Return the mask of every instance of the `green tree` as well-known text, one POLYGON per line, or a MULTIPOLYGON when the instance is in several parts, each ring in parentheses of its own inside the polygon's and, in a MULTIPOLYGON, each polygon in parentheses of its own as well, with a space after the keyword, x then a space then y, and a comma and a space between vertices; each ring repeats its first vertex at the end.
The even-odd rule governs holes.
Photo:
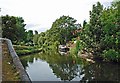
POLYGON ((97 5, 93 5, 93 8, 91 12, 90 13, 90 22, 86 24, 85 25, 83 29, 82 27, 82 32, 80 36, 81 42, 80 40, 81 45, 80 43, 81 48, 79 49, 83 49, 89 52, 92 52, 95 58, 96 57, 102 57, 106 60, 111 60, 120 61, 120 55, 119 57, 120 53, 120 9, 119 11, 120 5, 120 1, 116 2, 113 2, 112 6, 108 8, 103 9, 103 7, 98 1, 97 5))
POLYGON ((101 40, 101 46, 103 50, 103 57, 107 60, 113 60, 120 61, 120 8, 119 10, 120 6, 120 1, 118 2, 113 2, 112 6, 111 7, 104 10, 103 13, 102 17, 101 17, 103 25, 103 36, 101 40))
POLYGON ((16 32, 18 42, 24 41, 25 38, 26 40, 25 35, 25 30, 27 29, 24 28, 26 24, 24 24, 24 21, 22 17, 18 17, 20 18, 16 18, 16 22, 17 34, 16 32))
POLYGON ((45 48, 45 50, 52 49, 56 50, 59 48, 57 48, 59 44, 66 44, 67 41, 71 40, 74 36, 72 32, 78 28, 79 27, 75 25, 76 21, 74 18, 67 16, 64 16, 60 17, 61 18, 55 20, 55 22, 53 22, 52 27, 48 30, 45 32, 40 33, 39 36, 38 41, 38 45, 43 48, 45 48))
POLYGON ((84 29, 87 23, 85 19, 83 22, 83 27, 84 29))
POLYGON ((55 21, 52 25, 51 31, 52 29, 53 32, 51 33, 57 33, 52 35, 54 35, 58 38, 56 38, 59 42, 60 40, 61 45, 62 44, 64 43, 65 45, 65 43, 73 38, 73 36, 72 32, 78 28, 75 26, 76 20, 74 18, 67 16, 63 16, 61 17, 55 21))
POLYGON ((97 5, 93 5, 92 11, 90 11, 90 23, 88 24, 84 21, 83 27, 85 27, 83 29, 80 37, 81 39, 84 43, 83 46, 84 44, 86 49, 87 48, 86 50, 89 52, 90 51, 94 51, 95 55, 96 53, 99 54, 98 52, 100 51, 97 51, 101 49, 100 46, 100 41, 102 34, 102 25, 100 17, 101 17, 103 9, 103 6, 99 3, 101 2, 97 2, 97 5))
POLYGON ((35 30, 35 35, 39 34, 37 33, 39 32, 35 30))
POLYGON ((32 30, 28 30, 27 35, 27 42, 33 43, 33 31, 32 30))
POLYGON ((103 6, 99 3, 101 2, 97 2, 97 3, 96 7, 95 5, 93 5, 93 9, 90 13, 90 30, 89 28, 90 32, 89 36, 92 41, 90 41, 91 45, 90 45, 94 51, 94 53, 99 52, 97 51, 101 49, 100 46, 100 41, 102 34, 101 36, 102 32, 102 25, 100 17, 101 17, 103 9, 103 6))
POLYGON ((42 31, 39 35, 38 42, 37 42, 40 47, 43 47, 43 45, 45 42, 45 33, 43 32, 42 31))
POLYGON ((2 29, 3 33, 2 34, 4 38, 7 38, 13 41, 17 41, 17 42, 25 40, 24 39, 25 29, 24 28, 25 26, 24 21, 22 17, 18 17, 6 15, 7 16, 1 16, 2 20, 2 29))
POLYGON ((36 46, 38 44, 38 40, 39 36, 38 31, 35 30, 35 35, 33 37, 33 42, 36 46))

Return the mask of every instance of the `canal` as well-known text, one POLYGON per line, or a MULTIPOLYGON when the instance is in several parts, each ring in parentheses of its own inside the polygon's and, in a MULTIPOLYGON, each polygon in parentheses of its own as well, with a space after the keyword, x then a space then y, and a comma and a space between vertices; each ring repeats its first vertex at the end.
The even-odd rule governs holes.
POLYGON ((62 56, 55 52, 56 53, 50 53, 50 51, 48 55, 48 53, 42 53, 34 54, 26 56, 21 56, 20 59, 23 65, 26 70, 32 81, 96 81, 120 81, 119 77, 120 75, 120 65, 115 63, 107 63, 103 62, 89 63, 79 58, 75 58, 70 56, 62 56))

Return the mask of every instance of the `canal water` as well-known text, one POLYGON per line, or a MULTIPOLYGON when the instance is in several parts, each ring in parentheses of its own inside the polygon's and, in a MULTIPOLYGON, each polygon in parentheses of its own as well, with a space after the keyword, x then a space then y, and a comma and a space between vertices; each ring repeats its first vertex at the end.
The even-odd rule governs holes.
POLYGON ((26 70, 32 81, 96 81, 94 80, 99 81, 120 81, 120 65, 115 63, 107 63, 103 62, 89 63, 79 58, 75 58, 70 56, 62 56, 57 53, 37 53, 39 54, 35 54, 26 56, 21 56, 20 59, 23 65, 26 70))

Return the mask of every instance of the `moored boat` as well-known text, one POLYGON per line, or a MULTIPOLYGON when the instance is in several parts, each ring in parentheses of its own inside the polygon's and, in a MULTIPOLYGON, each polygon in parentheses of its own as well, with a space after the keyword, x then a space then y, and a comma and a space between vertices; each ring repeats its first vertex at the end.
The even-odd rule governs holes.
POLYGON ((59 53, 62 55, 66 55, 68 53, 69 49, 66 45, 59 45, 59 53))

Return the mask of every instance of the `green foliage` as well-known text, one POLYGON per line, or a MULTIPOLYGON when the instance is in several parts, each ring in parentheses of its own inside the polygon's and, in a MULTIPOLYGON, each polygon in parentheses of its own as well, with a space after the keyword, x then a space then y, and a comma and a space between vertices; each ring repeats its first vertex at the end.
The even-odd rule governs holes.
POLYGON ((87 23, 85 19, 83 22, 83 27, 84 29, 87 23))
POLYGON ((90 25, 87 23, 84 28, 83 28, 81 33, 80 34, 80 40, 81 38, 80 43, 80 49, 83 50, 84 50, 86 47, 88 52, 91 47, 92 49, 93 42, 92 44, 93 40, 92 37, 91 39, 92 35, 90 31, 90 25))
POLYGON ((103 8, 103 6, 98 2, 97 1, 97 5, 93 5, 93 8, 91 12, 90 13, 90 21, 89 28, 88 26, 89 31, 87 35, 89 39, 91 44, 90 47, 93 47, 91 48, 95 51, 93 52, 98 52, 96 51, 100 50, 100 41, 102 33, 102 23, 100 18, 102 14, 103 8))
POLYGON ((58 41, 62 44, 66 44, 66 42, 70 40, 74 37, 72 33, 72 32, 78 28, 75 26, 76 20, 74 18, 67 16, 63 16, 61 17, 54 22, 53 23, 51 28, 50 31, 52 35, 50 35, 54 37, 51 37, 58 41))
POLYGON ((71 55, 75 57, 77 56, 80 49, 80 40, 76 40, 76 43, 74 48, 73 46, 70 50, 70 55, 71 55))
POLYGON ((38 31, 35 30, 35 35, 33 35, 33 41, 34 45, 38 45, 38 40, 39 36, 38 31))
POLYGON ((77 54, 77 51, 75 47, 74 47, 70 49, 70 56, 71 56, 75 58, 76 58, 77 54))
POLYGON ((35 30, 35 35, 39 34, 37 33, 39 32, 35 30))
POLYGON ((27 38, 27 42, 29 42, 33 43, 33 31, 32 30, 28 30, 28 32, 26 32, 27 38))
MULTIPOLYGON (((15 44, 25 45, 26 42, 26 45, 33 45, 33 31, 32 30, 26 31, 25 32, 25 28, 24 28, 26 24, 24 24, 24 19, 22 17, 18 17, 6 15, 7 16, 1 16, 2 20, 2 32, 3 30, 2 36, 3 38, 7 38, 11 40, 13 40, 11 41, 15 44)), ((34 41, 36 45, 36 43, 38 35, 37 37, 35 36, 34 41)), ((36 30, 35 33, 37 36, 38 32, 36 30)))
POLYGON ((38 45, 38 41, 39 35, 37 34, 36 33, 33 37, 33 43, 36 45, 38 45))
POLYGON ((26 50, 30 50, 34 48, 31 46, 26 46, 14 45, 15 50, 21 50, 25 49, 26 50))
POLYGON ((120 53, 113 49, 108 49, 110 50, 104 50, 102 56, 104 59, 110 61, 110 60, 115 61, 120 61, 120 53))
POLYGON ((61 18, 55 20, 55 23, 54 21, 51 28, 45 32, 40 33, 39 35, 40 36, 36 38, 36 36, 35 38, 36 34, 33 39, 34 39, 34 41, 38 43, 39 47, 43 48, 45 50, 49 50, 53 49, 57 50, 58 49, 58 45, 63 44, 67 44, 65 43, 69 41, 75 36, 71 33, 78 28, 77 27, 75 24, 76 20, 74 18, 68 16, 64 16, 60 17, 61 18))
POLYGON ((2 36, 5 38, 7 38, 13 41, 20 42, 24 40, 25 38, 24 34, 25 36, 25 27, 24 29, 25 26, 23 18, 21 17, 10 16, 6 15, 7 16, 1 16, 2 20, 2 32, 3 30, 2 36))
POLYGON ((25 46, 15 45, 14 47, 16 51, 16 53, 20 56, 21 55, 25 55, 35 53, 41 52, 43 50, 40 48, 29 46, 25 46))
MULTIPOLYGON (((42 50, 47 51, 53 49, 58 50, 58 45, 63 44, 65 44, 70 41, 74 41, 77 40, 76 44, 76 47, 72 48, 71 50, 71 54, 76 55, 78 54, 78 50, 79 51, 83 52, 83 50, 93 54, 95 58, 96 57, 102 57, 106 60, 110 61, 112 60, 119 61, 120 49, 120 1, 114 1, 110 7, 108 8, 104 8, 103 10, 103 4, 102 6, 100 2, 97 2, 96 6, 95 3, 92 8, 92 11, 90 11, 90 21, 88 22, 84 21, 83 23, 83 27, 81 30, 81 32, 74 35, 73 33, 81 26, 80 24, 76 24, 75 25, 76 21, 74 18, 67 16, 62 16, 58 19, 56 19, 53 23, 51 28, 45 32, 43 32, 39 34, 37 33, 39 32, 35 31, 35 35, 33 35, 33 31, 31 30, 25 32, 24 26, 25 27, 24 21, 21 17, 7 16, 9 15, 4 16, 0 16, 2 17, 2 23, 3 37, 5 37, 11 39, 12 41, 22 45, 26 43, 26 45, 32 45, 34 44, 39 46, 42 50), (79 36, 80 40, 75 39, 77 38, 75 37, 79 36)), ((30 50, 32 50, 33 53, 35 51, 31 49, 29 47, 29 49, 25 49, 24 52, 21 50, 18 51, 18 53, 22 53, 21 52, 25 53, 29 53, 30 50)))
POLYGON ((78 51, 80 50, 80 40, 77 40, 76 43, 76 51, 78 55, 78 51))
POLYGON ((76 39, 77 38, 72 38, 72 41, 75 41, 76 39))
POLYGON ((17 19, 16 17, 16 22, 17 34, 16 32, 18 42, 21 42, 22 41, 23 43, 24 39, 26 39, 25 36, 25 28, 24 28, 26 24, 24 24, 24 19, 22 17, 18 17, 17 19))
POLYGON ((111 60, 115 60, 118 61, 118 57, 120 50, 119 52, 120 48, 120 9, 119 11, 120 5, 120 1, 118 2, 114 2, 111 7, 103 9, 103 7, 98 1, 97 5, 93 5, 93 8, 91 12, 90 10, 90 22, 88 23, 84 22, 81 34, 80 35, 80 40, 81 38, 80 45, 80 49, 82 50, 86 49, 86 51, 91 52, 93 53, 94 57, 99 57, 104 56, 105 59, 109 61, 111 60))
POLYGON ((45 33, 43 32, 39 34, 38 42, 37 42, 39 46, 41 46, 42 47, 45 42, 45 33))

